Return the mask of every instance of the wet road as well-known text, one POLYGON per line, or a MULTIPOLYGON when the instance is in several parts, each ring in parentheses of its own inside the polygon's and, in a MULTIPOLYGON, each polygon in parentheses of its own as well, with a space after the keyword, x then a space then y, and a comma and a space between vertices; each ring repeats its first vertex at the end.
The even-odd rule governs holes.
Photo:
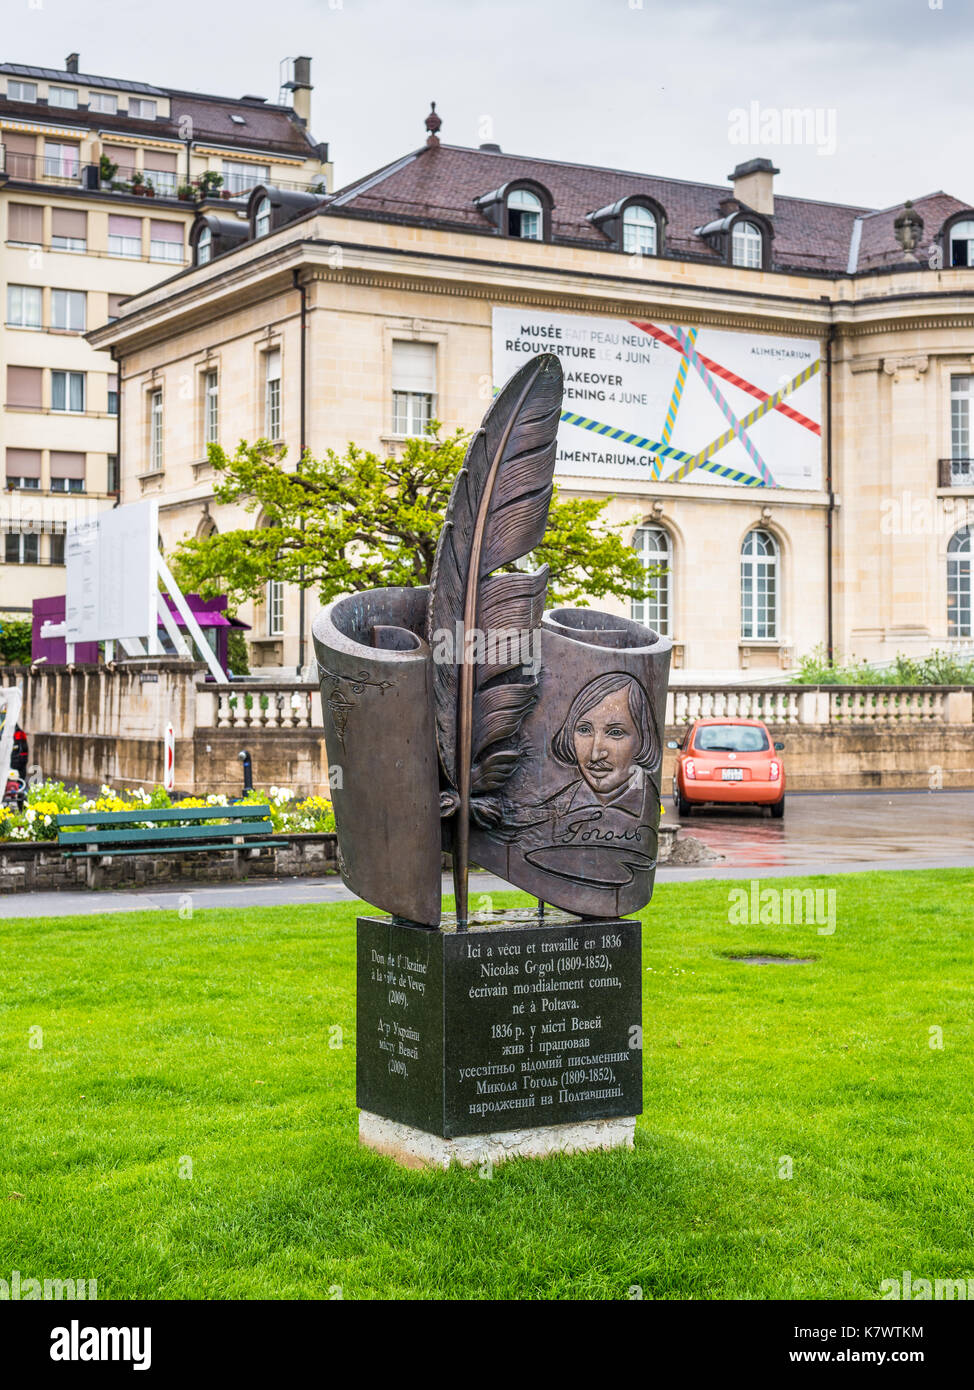
MULTIPOLYGON (((887 867, 901 868, 974 864, 974 791, 880 792, 788 793, 785 817, 774 821, 747 807, 706 807, 680 821, 684 834, 694 836, 724 859, 701 868, 671 871, 689 877, 721 877, 724 870, 741 868, 820 872, 887 867)), ((677 817, 670 798, 665 798, 666 818, 677 817)))
MULTIPOLYGON (((782 821, 767 819, 746 808, 704 809, 681 823, 684 830, 724 857, 699 867, 660 867, 661 882, 896 869, 971 867, 974 887, 974 791, 938 792, 789 793, 786 814, 782 821)), ((194 908, 230 908, 349 901, 353 897, 336 876, 314 879, 285 879, 270 883, 202 885, 193 883, 148 889, 0 895, 0 918, 62 916, 146 910, 179 910, 189 897, 194 908)), ((491 875, 477 872, 471 876, 471 904, 476 908, 478 895, 508 890, 511 886, 491 875)), ((669 797, 665 800, 666 815, 671 825, 676 817, 669 797)), ((452 880, 444 874, 443 894, 452 893, 452 880)))

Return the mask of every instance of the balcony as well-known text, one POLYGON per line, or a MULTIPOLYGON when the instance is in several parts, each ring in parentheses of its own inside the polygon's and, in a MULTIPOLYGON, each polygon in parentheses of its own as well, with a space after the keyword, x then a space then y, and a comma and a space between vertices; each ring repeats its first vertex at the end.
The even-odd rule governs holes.
POLYGON ((938 487, 942 489, 951 488, 960 488, 974 490, 974 458, 957 457, 938 460, 938 487))
POLYGON ((193 175, 188 184, 184 173, 118 166, 110 180, 103 179, 99 164, 83 163, 77 159, 20 154, 0 144, 0 175, 16 181, 54 186, 81 187, 94 192, 176 199, 183 201, 201 201, 207 196, 226 200, 248 197, 255 186, 266 183, 285 190, 324 193, 324 175, 301 181, 257 178, 253 175, 235 172, 221 179, 221 186, 208 192, 201 187, 199 175, 193 175))

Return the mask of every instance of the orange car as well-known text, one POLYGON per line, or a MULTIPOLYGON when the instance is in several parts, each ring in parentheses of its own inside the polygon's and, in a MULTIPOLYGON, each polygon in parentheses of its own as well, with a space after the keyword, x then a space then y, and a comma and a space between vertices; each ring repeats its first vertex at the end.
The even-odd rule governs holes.
POLYGON ((785 769, 779 754, 784 745, 779 742, 773 743, 763 722, 755 719, 725 717, 698 719, 689 728, 682 742, 668 741, 668 747, 679 750, 673 777, 673 799, 680 817, 690 816, 694 807, 707 803, 750 803, 761 807, 769 805, 772 817, 783 817, 785 805, 785 769))

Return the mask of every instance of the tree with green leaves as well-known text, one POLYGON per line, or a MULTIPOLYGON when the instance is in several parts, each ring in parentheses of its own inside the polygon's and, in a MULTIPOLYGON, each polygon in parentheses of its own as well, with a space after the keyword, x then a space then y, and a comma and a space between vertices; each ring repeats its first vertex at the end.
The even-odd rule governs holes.
MULTIPOLYGON (((208 454, 215 473, 214 499, 221 504, 240 504, 260 522, 256 527, 183 540, 173 558, 179 583, 208 597, 226 592, 232 604, 259 598, 270 579, 314 590, 322 604, 351 591, 394 586, 420 586, 429 583, 438 538, 454 478, 461 467, 469 436, 460 429, 443 439, 435 421, 426 436, 405 440, 400 458, 381 457, 350 442, 342 455, 330 449, 321 460, 306 454, 296 471, 283 467, 284 451, 265 440, 240 444, 233 457, 211 443, 208 454)), ((620 533, 634 522, 610 523, 604 515, 610 499, 560 499, 555 491, 544 541, 531 557, 533 566, 549 565, 548 604, 583 604, 609 596, 638 599, 651 594, 656 571, 647 569, 620 533)))

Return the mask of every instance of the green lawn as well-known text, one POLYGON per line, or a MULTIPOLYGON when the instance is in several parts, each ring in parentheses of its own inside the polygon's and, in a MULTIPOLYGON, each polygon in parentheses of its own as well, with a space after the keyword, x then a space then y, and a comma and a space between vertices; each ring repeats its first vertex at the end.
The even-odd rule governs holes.
POLYGON ((166 912, 0 922, 0 1277, 97 1277, 100 1298, 322 1298, 339 1287, 345 1298, 625 1298, 634 1284, 649 1298, 874 1298, 885 1277, 974 1277, 974 993, 974 876, 960 871, 849 875, 801 882, 837 890, 837 926, 830 937, 811 927, 730 925, 727 883, 662 884, 644 917, 645 1103, 634 1152, 513 1162, 486 1179, 474 1171, 409 1172, 357 1146, 354 1094, 354 905, 198 912, 190 921, 166 912), (815 956, 812 964, 749 966, 727 958, 737 952, 815 956), (328 1045, 335 1024, 344 1029, 344 1047, 328 1045), (930 1047, 932 1027, 943 1029, 943 1049, 930 1047), (43 1048, 27 1045, 36 1026, 43 1028, 43 1048), (182 1157, 192 1159, 192 1178, 179 1177, 182 1157), (782 1159, 791 1157, 792 1177, 779 1177, 782 1159))

